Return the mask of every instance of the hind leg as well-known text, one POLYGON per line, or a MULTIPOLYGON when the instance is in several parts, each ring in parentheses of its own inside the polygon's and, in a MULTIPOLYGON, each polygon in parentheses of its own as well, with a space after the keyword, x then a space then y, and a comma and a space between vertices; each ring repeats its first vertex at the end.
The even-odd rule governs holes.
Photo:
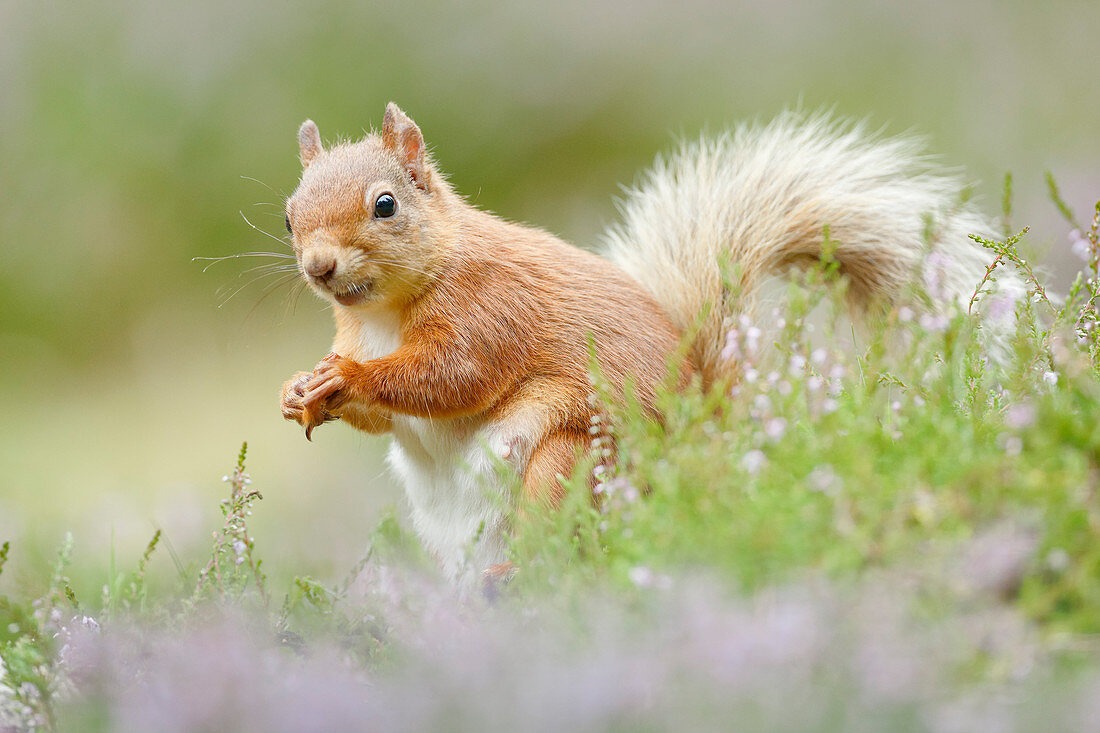
POLYGON ((559 505, 564 496, 564 490, 561 479, 570 477, 577 462, 589 443, 587 434, 576 431, 561 430, 550 434, 543 439, 533 451, 523 476, 523 496, 529 503, 551 509, 559 505))
MULTIPOLYGON (((566 493, 561 480, 568 478, 589 442, 586 434, 575 431, 557 431, 546 436, 533 450, 524 472, 522 481, 524 504, 518 509, 521 516, 535 506, 551 511, 560 504, 566 493)), ((488 568, 482 572, 483 592, 489 598, 495 597, 501 584, 507 582, 516 571, 512 561, 507 561, 488 568)))

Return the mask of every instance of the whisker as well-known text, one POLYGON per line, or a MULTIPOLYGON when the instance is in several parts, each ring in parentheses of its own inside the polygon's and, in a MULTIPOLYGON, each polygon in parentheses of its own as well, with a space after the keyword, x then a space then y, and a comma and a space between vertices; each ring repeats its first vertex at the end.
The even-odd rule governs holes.
POLYGON ((259 184, 263 186, 277 196, 285 200, 286 198, 285 194, 279 192, 266 183, 256 178, 250 176, 242 175, 239 177, 244 180, 248 180, 259 184))
POLYGON ((291 293, 287 302, 287 307, 285 311, 285 316, 292 316, 296 311, 297 306, 303 292, 305 292, 307 285, 304 280, 292 286, 291 293))
POLYGON ((238 212, 244 220, 250 227, 284 246, 291 247, 291 245, 283 239, 272 234, 254 225, 242 211, 238 212))
POLYGON ((258 307, 274 292, 279 288, 297 278, 297 275, 292 275, 281 279, 267 286, 257 301, 250 310, 246 318, 251 317, 258 307))
MULTIPOLYGON (((277 272, 268 272, 256 276, 234 289, 232 293, 216 306, 220 309, 235 297, 239 293, 254 283, 273 275, 281 274, 277 272)), ((296 273, 285 275, 272 285, 268 285, 269 289, 290 282, 298 277, 296 273)))
POLYGON ((258 265, 247 269, 238 274, 238 278, 242 277, 247 274, 256 271, 268 271, 266 274, 281 272, 297 272, 298 269, 296 264, 274 263, 258 265))
POLYGON ((234 287, 232 286, 224 286, 218 289, 216 294, 223 299, 216 305, 220 309, 231 300, 240 292, 254 283, 257 279, 254 279, 234 287))
POLYGON ((251 257, 267 257, 292 260, 296 258, 292 255, 281 253, 255 251, 235 254, 217 257, 193 257, 191 261, 207 261, 210 263, 203 268, 204 273, 215 264, 227 260, 251 257))

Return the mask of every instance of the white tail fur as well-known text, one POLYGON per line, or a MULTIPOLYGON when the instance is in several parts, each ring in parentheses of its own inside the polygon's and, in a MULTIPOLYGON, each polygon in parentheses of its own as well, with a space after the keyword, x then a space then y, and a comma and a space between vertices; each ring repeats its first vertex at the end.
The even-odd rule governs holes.
MULTIPOLYGON (((859 311, 875 301, 894 305, 911 293, 914 281, 926 286, 935 310, 943 310, 958 302, 965 308, 993 255, 969 239, 967 234, 995 237, 988 222, 972 205, 961 201, 962 184, 955 176, 934 172, 920 141, 912 138, 882 138, 867 132, 864 125, 838 121, 825 114, 806 116, 789 111, 767 125, 745 124, 717 138, 683 145, 671 158, 660 157, 622 204, 622 220, 605 234, 605 254, 649 290, 683 332, 699 326, 693 356, 707 382, 724 377, 733 366, 719 357, 732 316, 752 310, 762 281, 789 268, 819 260, 825 227, 837 245, 835 257, 849 281, 850 299, 859 311), (736 301, 723 285, 721 262, 730 262, 740 271, 740 291, 736 301)), ((997 279, 1000 291, 1014 298, 1023 290, 1017 278, 1006 272, 997 279)), ((1000 351, 1000 338, 994 335, 991 346, 1000 351)))

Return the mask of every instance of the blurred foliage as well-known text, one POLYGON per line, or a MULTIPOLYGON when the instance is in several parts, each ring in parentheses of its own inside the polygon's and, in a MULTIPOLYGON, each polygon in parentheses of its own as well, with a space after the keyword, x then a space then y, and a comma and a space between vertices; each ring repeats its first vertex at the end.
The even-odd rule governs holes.
MULTIPOLYGON (((290 589, 279 617, 280 644, 296 649, 312 627, 333 623, 366 646, 354 652, 374 664, 386 659, 387 614, 338 618, 348 587, 330 584, 358 557, 371 574, 368 530, 394 489, 380 468, 379 441, 335 430, 311 446, 278 419, 277 385, 324 354, 332 330, 324 308, 259 281, 217 308, 250 275, 231 261, 204 272, 192 258, 279 247, 243 221, 282 237, 282 202, 298 178, 294 132, 305 117, 316 119, 326 140, 359 136, 393 99, 418 120, 444 171, 479 206, 550 229, 584 246, 595 246, 618 190, 674 140, 800 104, 928 135, 945 164, 965 167, 991 212, 1007 170, 1018 202, 1012 223, 1058 241, 1047 261, 1055 292, 1069 287, 1064 227, 1044 197, 1043 171, 1053 170, 1066 203, 1080 213, 1099 198, 1095 41, 1100 9, 1096 1, 924 3, 727 2, 387 3, 135 2, 55 3, 14 0, 0 4, 0 228, 7 258, 0 270, 0 354, 8 383, 0 432, 0 544, 12 546, 0 580, 0 644, 11 704, 48 725, 52 676, 65 642, 60 629, 95 631, 99 618, 182 618, 178 590, 193 593, 221 496, 211 485, 228 450, 248 438, 250 468, 264 478, 264 510, 249 522, 277 593, 290 589)), ((701 394, 668 402, 668 434, 626 413, 615 424, 625 457, 603 513, 584 503, 527 528, 514 549, 522 568, 511 593, 552 586, 566 605, 584 597, 568 588, 614 587, 632 604, 688 564, 703 563, 749 590, 821 570, 841 579, 942 547, 947 563, 956 544, 1009 514, 1028 551, 1015 550, 1019 566, 957 565, 947 572, 1074 641, 1100 628, 1096 492, 1096 380, 1081 354, 1059 351, 1038 332, 1021 340, 1020 363, 1035 367, 1033 350, 1052 347, 1057 384, 1021 367, 1009 396, 994 392, 967 347, 968 325, 959 321, 943 332, 914 336, 942 368, 928 387, 918 361, 889 369, 872 354, 848 363, 834 407, 810 415, 779 399, 763 407, 748 395, 718 424, 701 394)), ((214 552, 251 553, 237 526, 219 533, 214 552)), ((814 384, 807 373, 788 378, 794 395, 814 384)), ((375 540, 402 536, 394 521, 375 540)), ((416 585, 399 602, 425 596, 416 585)), ((441 625, 435 616, 412 636, 441 625)))
POLYGON ((236 214, 242 210, 267 230, 280 234, 281 196, 293 189, 297 172, 293 134, 302 118, 315 117, 325 137, 354 136, 379 121, 384 103, 394 98, 416 117, 458 187, 488 209, 547 226, 588 244, 611 214, 611 195, 670 141, 670 132, 687 134, 794 105, 836 105, 838 112, 932 133, 935 146, 989 181, 1037 161, 1084 166, 1097 153, 1093 122, 1099 113, 1086 58, 1100 13, 1092 3, 1015 4, 1007 13, 995 2, 885 7, 869 2, 829 4, 688 2, 672 10, 665 3, 401 3, 224 4, 202 0, 193 4, 114 2, 104 5, 17 3, 4 11, 0 187, 4 192, 0 234, 9 243, 7 264, 0 275, 0 333, 48 348, 58 360, 79 362, 115 353, 149 303, 186 304, 196 319, 213 318, 202 297, 182 300, 184 293, 210 294, 219 276, 202 277, 189 258, 268 247, 236 214))
MULTIPOLYGON (((269 478, 269 502, 259 528, 280 535, 279 549, 321 574, 355 557, 379 504, 397 495, 379 467, 380 442, 337 430, 312 447, 278 419, 276 393, 282 379, 324 355, 331 332, 328 314, 308 296, 293 304, 285 287, 263 297, 266 280, 248 287, 220 309, 217 304, 248 279, 246 264, 222 263, 205 272, 192 258, 279 247, 243 222, 240 213, 274 236, 282 236, 281 200, 297 182, 295 130, 304 117, 316 119, 326 140, 357 136, 380 121, 385 101, 397 100, 420 123, 443 169, 476 204, 591 246, 614 215, 613 196, 674 139, 801 104, 930 134, 930 148, 992 186, 1011 168, 1020 202, 1015 221, 1052 234, 1055 211, 1042 204, 1042 171, 1054 170, 1068 202, 1080 211, 1096 197, 1100 98, 1091 93, 1100 6, 1093 2, 884 4, 866 0, 845 3, 655 2, 462 3, 236 3, 112 0, 94 4, 17 1, 0 4, 0 226, 7 259, 0 271, 0 353, 12 392, 0 424, 0 536, 22 546, 4 581, 35 583, 63 532, 71 529, 84 552, 76 560, 103 570, 111 551, 140 552, 157 524, 191 558, 201 554, 212 506, 205 488, 227 447, 251 440, 253 466, 269 478)), ((78 571, 77 594, 97 593, 98 581, 78 571)))
MULTIPOLYGON (((517 513, 511 550, 517 571, 510 580, 469 586, 451 587, 409 533, 388 516, 369 535, 366 551, 340 584, 303 576, 268 584, 259 558, 275 543, 253 533, 252 506, 263 511, 240 449, 205 568, 180 570, 174 591, 146 594, 146 568, 159 543, 155 534, 128 578, 115 570, 99 604, 76 599, 71 536, 59 549, 48 589, 38 598, 0 596, 0 725, 37 730, 155 730, 170 721, 189 729, 298 730, 300 722, 337 729, 399 721, 406 730, 545 730, 721 730, 732 718, 751 730, 850 730, 854 718, 875 729, 928 731, 985 729, 992 718, 1006 731, 1092 730, 1097 696, 1100 618, 1100 502, 1098 496, 1100 377, 1100 210, 1100 203, 1082 240, 1090 256, 1080 279, 1086 286, 1060 308, 1041 297, 1042 284, 1028 275, 1028 293, 1016 305, 1013 354, 995 371, 986 360, 982 329, 992 325, 958 308, 952 317, 896 308, 852 352, 813 345, 818 322, 832 345, 845 310, 844 283, 829 256, 801 282, 792 282, 767 336, 745 318, 729 332, 745 379, 732 389, 664 391, 659 423, 630 403, 611 403, 592 423, 593 448, 618 447, 576 471, 564 507, 517 513)), ((1012 237, 985 243, 1026 273, 1012 237)), ((595 374, 596 392, 611 394, 595 374)))
MULTIPOLYGON (((591 428, 593 449, 603 448, 604 460, 576 471, 567 509, 553 514, 531 511, 513 548, 525 592, 613 581, 646 586, 700 567, 716 568, 752 592, 818 572, 848 576, 917 556, 940 563, 957 583, 1019 601, 1022 610, 1050 627, 1090 634, 1100 632, 1100 503, 1096 497, 1100 431, 1093 417, 1100 409, 1100 201, 1078 236, 1084 264, 1067 298, 1055 305, 1017 246, 1023 232, 995 241, 972 237, 998 255, 986 277, 993 281, 1009 267, 1025 278, 1026 296, 999 317, 991 310, 981 319, 957 307, 954 317, 915 314, 903 305, 857 340, 854 349, 838 348, 846 311, 845 288, 829 255, 800 282, 791 281, 784 304, 758 325, 743 315, 728 333, 726 348, 737 359, 743 380, 732 388, 667 394, 659 423, 633 405, 602 399, 607 408, 591 428), (991 364, 983 331, 1007 326, 1013 324, 1012 351, 1002 364, 991 364), (985 542, 986 550, 954 557, 959 543, 999 523, 1010 526, 985 542), (826 311, 824 335, 814 336, 820 311, 826 311), (594 484, 595 504, 585 488, 594 484)), ((999 297, 982 282, 973 299, 992 306, 999 297)), ((1050 193, 1068 221, 1081 221, 1059 198, 1053 181, 1050 193)), ((1012 213, 1011 181, 1005 181, 1004 212, 1012 213)))

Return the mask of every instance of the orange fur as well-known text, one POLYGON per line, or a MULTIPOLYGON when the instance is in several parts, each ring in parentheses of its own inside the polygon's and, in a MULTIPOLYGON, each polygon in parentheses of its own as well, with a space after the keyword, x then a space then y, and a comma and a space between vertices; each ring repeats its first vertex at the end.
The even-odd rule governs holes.
MULTIPOLYGON (((620 391, 629 379, 642 405, 651 406, 679 336, 651 298, 620 272, 593 255, 574 248, 545 233, 503 222, 473 209, 456 197, 452 214, 460 223, 461 247, 454 247, 443 271, 401 310, 401 346, 389 355, 363 362, 342 356, 319 364, 306 404, 335 411, 348 402, 373 409, 436 419, 502 413, 536 402, 547 410, 548 430, 586 431, 590 415, 588 370, 590 341, 604 376, 620 391)), ((570 474, 574 455, 568 462, 557 460, 555 472, 570 474)), ((349 341, 346 322, 336 342, 349 341)))
MULTIPOLYGON (((286 208, 302 275, 322 297, 334 301, 337 330, 331 354, 283 387, 283 415, 305 426, 307 438, 315 427, 336 417, 365 432, 397 431, 408 452, 401 465, 417 480, 426 524, 441 538, 434 548, 445 565, 461 553, 445 528, 450 520, 433 515, 442 500, 422 483, 441 480, 431 460, 451 461, 447 456, 432 456, 433 446, 456 446, 478 434, 497 442, 492 449, 519 472, 526 497, 547 508, 559 504, 563 490, 558 476, 568 476, 588 444, 587 433, 593 411, 589 370, 592 357, 616 395, 630 388, 643 407, 652 408, 681 336, 650 294, 614 265, 538 229, 509 223, 473 207, 451 189, 427 156, 418 127, 391 104, 381 134, 325 151, 310 122, 300 135, 305 172, 286 208), (397 213, 381 217, 374 207, 382 194, 397 199, 397 213), (426 420, 433 432, 426 438, 417 420, 426 420)), ((457 526, 481 504, 457 498, 457 526)), ((486 565, 500 560, 499 550, 485 555, 486 565)))
POLYGON ((569 477, 577 460, 589 443, 586 433, 575 431, 552 432, 537 447, 532 454, 523 478, 523 491, 526 499, 538 505, 555 508, 565 496, 559 477, 569 477))
POLYGON ((616 267, 541 230, 506 222, 474 208, 453 192, 424 157, 423 148, 409 150, 410 120, 401 135, 385 127, 381 138, 372 135, 333 161, 309 147, 311 169, 329 163, 322 185, 303 184, 288 204, 299 254, 309 249, 384 251, 384 259, 401 258, 400 264, 427 275, 398 283, 384 304, 399 314, 401 344, 396 350, 379 358, 361 359, 355 352, 358 322, 337 304, 334 356, 319 363, 302 400, 302 424, 318 426, 327 412, 371 433, 384 429, 389 412, 438 420, 504 414, 536 406, 544 421, 545 445, 533 446, 534 477, 524 485, 544 484, 556 474, 570 474, 590 416, 588 373, 591 347, 604 376, 620 393, 629 381, 642 405, 651 406, 680 335, 649 294, 616 267), (394 238, 430 239, 434 245, 425 249, 380 247, 361 233, 368 216, 361 191, 374 188, 381 179, 383 188, 400 190, 412 220, 394 238), (570 436, 568 454, 561 452, 562 434, 570 436), (430 191, 421 189, 421 181, 431 181, 430 191))

